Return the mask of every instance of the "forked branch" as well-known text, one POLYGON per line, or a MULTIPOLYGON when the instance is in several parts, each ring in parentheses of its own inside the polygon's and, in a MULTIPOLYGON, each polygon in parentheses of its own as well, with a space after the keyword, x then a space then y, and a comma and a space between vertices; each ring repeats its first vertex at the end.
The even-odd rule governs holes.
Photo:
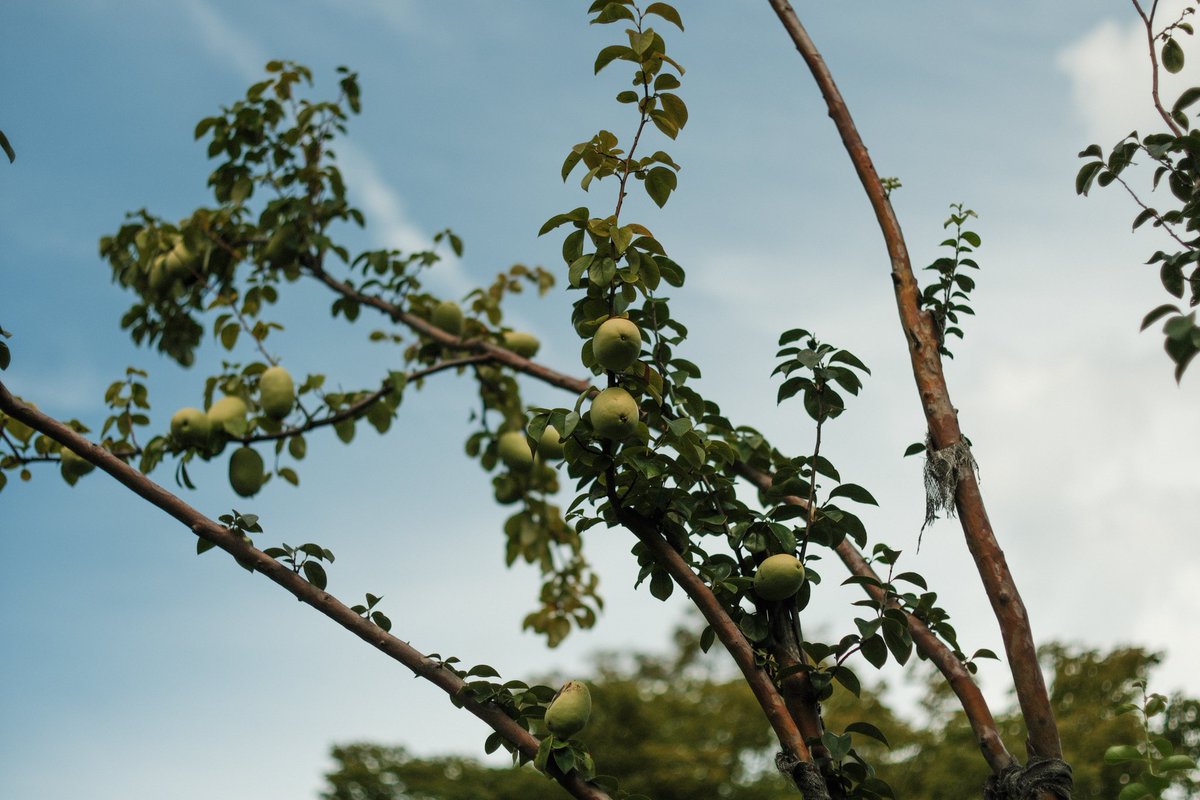
MULTIPOLYGON (((962 435, 944 377, 936 332, 929 317, 920 309, 920 290, 914 275, 903 234, 887 194, 846 105, 823 58, 787 0, 768 0, 815 79, 877 218, 889 255, 897 305, 908 346, 913 372, 934 446, 939 449, 961 443, 962 435)), ((998 622, 1027 731, 1030 755, 1046 758, 1061 758, 1059 735, 1033 641, 1028 616, 989 521, 974 473, 967 472, 958 483, 956 504, 965 537, 998 622)))

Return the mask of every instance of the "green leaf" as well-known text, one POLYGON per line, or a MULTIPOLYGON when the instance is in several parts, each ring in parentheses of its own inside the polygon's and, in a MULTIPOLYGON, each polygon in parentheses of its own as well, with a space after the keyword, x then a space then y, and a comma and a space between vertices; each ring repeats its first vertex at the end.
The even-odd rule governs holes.
POLYGON ((904 457, 908 457, 920 453, 925 452, 927 448, 925 442, 915 442, 907 447, 904 453, 904 457))
POLYGON ((6 370, 10 364, 11 360, 11 354, 8 345, 4 342, 0 340, 0 370, 6 370))
POLYGON ((1102 162, 1096 161, 1083 165, 1077 174, 1075 186, 1077 194, 1086 196, 1096 176, 1105 166, 1102 162))
POLYGON ((678 12, 674 7, 662 2, 655 2, 646 7, 645 15, 655 14, 676 25, 681 31, 685 29, 678 12))
POLYGON ((597 56, 594 65, 594 74, 598 74, 602 69, 613 61, 619 58, 627 60, 631 60, 635 58, 634 52, 630 47, 623 45, 611 45, 602 49, 597 56))
POLYGON ((663 208, 671 193, 677 186, 677 177, 674 171, 666 167, 655 167, 648 172, 644 182, 645 188, 648 194, 658 207, 663 208))
POLYGON ((869 663, 877 668, 881 668, 886 663, 887 657, 888 649, 884 640, 880 635, 876 634, 862 640, 860 648, 862 653, 869 663))
POLYGON ((1182 111, 1189 107, 1200 99, 1200 87, 1191 87, 1183 92, 1176 101, 1172 109, 1172 113, 1182 111))
POLYGON ((1141 324, 1140 330, 1142 331, 1167 314, 1173 312, 1179 313, 1179 309, 1174 304, 1164 304, 1154 309, 1145 316, 1141 324))
POLYGON ((650 588, 651 594, 657 599, 664 601, 670 597, 673 592, 674 587, 674 583, 670 576, 665 572, 656 569, 651 575, 650 588))
POLYGON ((491 666, 484 664, 480 664, 470 669, 467 673, 468 677, 474 676, 481 677, 500 677, 500 674, 491 666))
POLYGON ((1167 39, 1163 46, 1161 58, 1163 67, 1171 74, 1177 74, 1183 69, 1185 60, 1184 52, 1182 47, 1173 37, 1167 39))
POLYGON ((855 502, 872 505, 879 505, 873 497, 866 489, 856 484, 848 483, 839 486, 831 491, 828 499, 831 500, 836 497, 846 497, 855 502))
POLYGON ((1151 796, 1150 792, 1144 784, 1137 782, 1132 782, 1125 786, 1117 796, 1118 800, 1139 800, 1151 796))
POLYGON ((15 152, 4 133, 0 130, 0 149, 2 149, 10 162, 12 164, 15 160, 15 152))
POLYGON ((857 721, 846 726, 845 731, 849 733, 859 733, 874 739, 882 743, 889 748, 892 747, 884 734, 880 729, 873 725, 864 721, 857 721))
POLYGON ((325 590, 327 583, 327 576, 325 571, 319 562, 309 560, 304 562, 302 569, 304 576, 308 581, 319 589, 325 590))

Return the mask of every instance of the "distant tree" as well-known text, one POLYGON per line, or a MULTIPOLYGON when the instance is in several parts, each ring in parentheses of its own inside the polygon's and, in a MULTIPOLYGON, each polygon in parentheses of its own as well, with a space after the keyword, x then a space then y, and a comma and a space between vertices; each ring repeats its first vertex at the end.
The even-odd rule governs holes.
MULTIPOLYGON (((589 680, 598 709, 583 739, 591 751, 605 755, 596 770, 619 777, 621 786, 659 800, 711 797, 729 800, 784 800, 795 792, 772 768, 773 741, 745 682, 721 676, 711 659, 699 659, 696 637, 679 632, 674 657, 610 654, 600 657, 589 680)), ((1137 685, 1160 660, 1140 648, 1119 648, 1107 653, 1050 643, 1041 652, 1052 678, 1051 697, 1064 738, 1064 756, 1074 764, 1074 797, 1080 800, 1112 800, 1137 775, 1126 764, 1105 764, 1102 755, 1114 743, 1137 744, 1144 731, 1132 717, 1115 713, 1120 706, 1141 697, 1137 685)), ((899 796, 913 800, 946 800, 978 794, 980 782, 972 767, 979 755, 970 726, 942 682, 930 676, 921 705, 923 718, 913 721, 898 716, 875 690, 865 687, 858 698, 842 693, 823 707, 827 725, 839 730, 857 720, 871 719, 887 732, 890 748, 878 743, 864 746, 864 753, 899 796)), ((324 800, 551 800, 559 790, 529 768, 494 768, 463 757, 415 757, 398 747, 360 743, 335 746, 331 753, 339 766, 329 774, 324 800)), ((1200 758, 1200 700, 1176 696, 1154 728, 1178 754, 1200 758)), ((1009 708, 996 720, 1009 746, 1019 747, 1022 730, 1019 708, 1009 708)), ((1185 772, 1172 773, 1171 784, 1191 798, 1200 788, 1185 772)))

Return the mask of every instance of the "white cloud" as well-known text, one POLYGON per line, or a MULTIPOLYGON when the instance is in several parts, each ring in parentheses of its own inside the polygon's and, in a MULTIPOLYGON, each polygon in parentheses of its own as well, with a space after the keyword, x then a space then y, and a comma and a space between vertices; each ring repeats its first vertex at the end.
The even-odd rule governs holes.
POLYGON ((259 80, 263 67, 269 59, 259 44, 231 24, 209 4, 203 0, 189 0, 183 6, 194 22, 202 44, 220 61, 229 65, 247 82, 259 80))
MULTIPOLYGON (((1145 27, 1132 12, 1120 21, 1104 20, 1058 53, 1058 67, 1069 77, 1073 103, 1090 140, 1109 143, 1135 129, 1145 131, 1163 124, 1153 107, 1150 90, 1151 76, 1145 27)), ((1168 107, 1184 87, 1200 83, 1200 54, 1186 35, 1180 39, 1190 57, 1181 73, 1174 76, 1160 70, 1160 98, 1168 107)), ((1156 30, 1175 20, 1185 4, 1180 0, 1172 0, 1160 4, 1155 23, 1156 30)))

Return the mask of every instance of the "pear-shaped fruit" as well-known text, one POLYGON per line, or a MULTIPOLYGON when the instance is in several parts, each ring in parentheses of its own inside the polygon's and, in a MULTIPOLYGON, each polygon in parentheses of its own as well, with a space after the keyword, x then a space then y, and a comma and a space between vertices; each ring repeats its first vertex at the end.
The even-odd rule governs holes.
POLYGON ((230 426, 238 420, 244 421, 248 411, 247 404, 238 396, 224 396, 218 400, 208 409, 207 414, 213 432, 218 432, 222 430, 229 430, 230 426))
POLYGON ((64 445, 59 452, 61 462, 60 467, 62 475, 70 484, 74 484, 80 477, 93 471, 95 465, 79 456, 64 445))
POLYGON ((538 351, 540 347, 540 340, 531 333, 516 331, 508 331, 503 334, 503 346, 521 356, 527 358, 532 358, 538 351))
POLYGON ((619 372, 623 371, 634 363, 641 351, 642 339, 640 331, 636 324, 625 318, 613 317, 604 322, 595 333, 593 340, 593 351, 597 362, 606 369, 619 372))
POLYGON ((231 486, 238 495, 244 497, 250 497, 257 493, 265 481, 264 470, 264 462, 261 456, 252 447, 244 446, 234 451, 229 461, 229 478, 231 486))
POLYGON ((590 414, 592 427, 602 437, 619 441, 627 438, 635 431, 639 416, 639 406, 630 393, 621 387, 611 387, 600 392, 592 401, 590 414))
POLYGON ((533 466, 533 453, 526 435, 521 431, 509 431, 500 434, 497 445, 499 458, 511 471, 526 472, 533 466))
POLYGON ((455 336, 462 336, 464 324, 464 315, 458 304, 450 301, 444 301, 434 308, 431 315, 431 322, 440 329, 455 336))
POLYGON ((201 447, 208 443, 212 427, 208 415, 199 409, 191 407, 179 409, 173 416, 170 425, 170 430, 173 438, 181 444, 191 447, 201 447))
POLYGON ((538 442, 537 452, 545 460, 562 458, 564 454, 564 444, 560 441, 561 437, 556 427, 547 425, 544 430, 538 442))
POLYGON ((798 558, 790 554, 778 554, 769 557, 760 564, 753 580, 754 591, 763 599, 772 602, 784 600, 794 595, 800 588, 805 578, 805 568, 798 558))
POLYGON ((290 374, 285 368, 278 366, 271 366, 263 372, 259 380, 260 404, 264 413, 275 419, 282 419, 290 413, 295 403, 295 390, 294 383, 290 374))
POLYGON ((589 689, 584 682, 573 680, 564 684, 547 709, 544 718, 546 726, 555 737, 562 740, 572 737, 585 727, 590 717, 591 709, 591 701, 589 689))

